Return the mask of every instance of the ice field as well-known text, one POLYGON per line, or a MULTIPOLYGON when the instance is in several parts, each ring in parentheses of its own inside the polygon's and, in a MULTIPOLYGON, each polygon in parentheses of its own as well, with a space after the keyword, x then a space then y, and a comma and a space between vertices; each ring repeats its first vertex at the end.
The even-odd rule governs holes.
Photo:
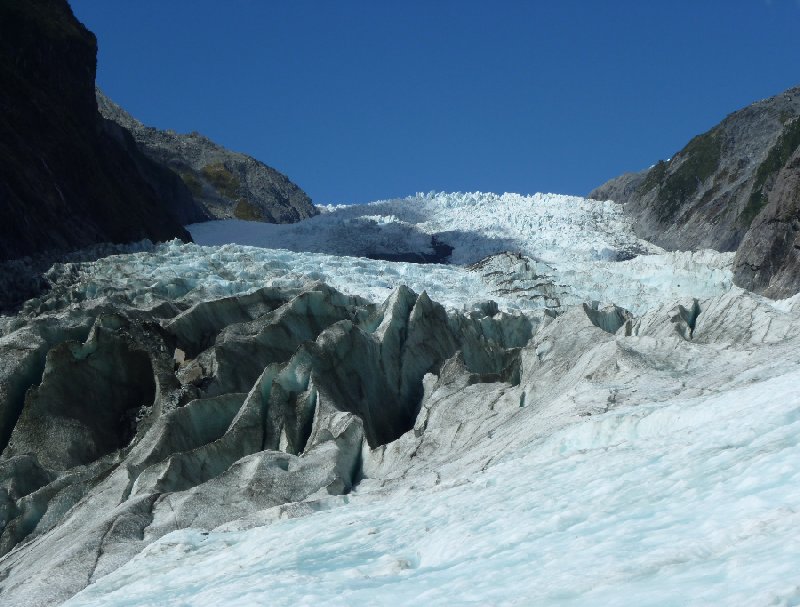
POLYGON ((400 284, 429 295, 452 311, 468 311, 491 298, 507 313, 537 316, 537 330, 522 350, 519 384, 470 380, 451 388, 426 375, 425 399, 414 428, 389 445, 363 450, 363 480, 349 495, 314 496, 299 504, 279 506, 211 530, 185 528, 158 539, 127 564, 89 585, 66 606, 430 605, 787 606, 800 604, 800 299, 772 302, 732 286, 732 255, 708 251, 667 253, 636 237, 618 205, 560 195, 426 194, 359 206, 326 207, 320 216, 295 225, 273 225, 231 221, 191 225, 196 244, 169 243, 52 272, 52 306, 104 297, 145 307, 166 297, 189 304, 270 286, 298 288, 318 281, 379 304, 400 284), (627 328, 601 323, 603 304, 615 304, 629 311, 627 328), (409 263, 384 259, 397 255, 436 256, 442 242, 451 250, 444 263, 409 263))
MULTIPOLYGON (((69 269, 71 297, 78 300, 112 294, 139 302, 163 295, 190 302, 204 298, 236 295, 263 286, 295 287, 321 280, 347 294, 359 295, 376 302, 384 300, 401 283, 455 310, 470 309, 475 303, 494 299, 503 310, 529 311, 549 307, 558 309, 588 301, 614 303, 638 314, 665 301, 722 294, 732 289, 732 253, 700 252, 666 252, 635 237, 618 204, 554 195, 475 194, 434 194, 372 204, 332 208, 318 217, 295 224, 278 225, 234 220, 210 222, 189 226, 196 244, 168 243, 154 246, 150 251, 113 256, 69 269), (451 263, 410 263, 358 257, 365 254, 429 253, 432 234, 453 245, 451 263), (79 272, 80 280, 73 285, 71 272, 79 272), (399 233, 391 226, 403 226, 399 233)), ((58 281, 61 268, 50 273, 58 281)))
POLYGON ((188 227, 198 244, 217 245, 229 243, 340 255, 392 254, 413 253, 434 254, 431 237, 454 247, 448 262, 461 265, 473 263, 487 256, 504 251, 518 252, 547 263, 618 258, 621 253, 660 252, 659 248, 635 236, 621 206, 611 201, 602 202, 558 194, 537 194, 531 195, 482 193, 431 193, 361 205, 323 206, 321 215, 298 223, 281 225, 229 220, 200 223, 188 227))
POLYGON ((223 532, 180 531, 161 539, 124 567, 83 591, 68 606, 221 605, 536 605, 797 605, 800 601, 797 572, 800 567, 800 369, 797 364, 783 376, 727 390, 708 398, 695 398, 617 410, 570 425, 521 449, 477 476, 422 491, 411 488, 376 498, 360 498, 358 491, 329 510, 247 531, 223 532))

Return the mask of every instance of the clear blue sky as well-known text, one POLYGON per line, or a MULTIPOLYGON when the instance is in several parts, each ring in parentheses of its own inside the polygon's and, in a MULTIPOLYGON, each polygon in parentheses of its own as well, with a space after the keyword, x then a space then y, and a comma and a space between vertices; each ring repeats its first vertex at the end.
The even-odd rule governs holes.
POLYGON ((226 146, 251 155, 286 173, 318 202, 360 202, 433 190, 583 193, 624 171, 641 169, 677 151, 691 138, 742 106, 800 83, 800 0, 541 1, 517 2, 424 1, 370 2, 218 0, 70 0, 75 13, 99 38, 98 84, 116 101, 146 124, 186 132, 196 130, 226 146))

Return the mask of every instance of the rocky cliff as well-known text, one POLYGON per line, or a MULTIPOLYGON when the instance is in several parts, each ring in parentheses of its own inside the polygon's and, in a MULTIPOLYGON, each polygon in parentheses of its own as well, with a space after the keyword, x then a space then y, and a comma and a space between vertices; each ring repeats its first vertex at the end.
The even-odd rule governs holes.
POLYGON ((197 133, 181 134, 145 126, 97 89, 96 93, 99 110, 103 116, 131 132, 139 148, 149 158, 179 175, 191 191, 194 198, 210 217, 222 219, 233 218, 278 223, 291 223, 316 215, 318 212, 307 195, 284 175, 259 161, 240 153, 230 151, 197 133))
MULTIPOLYGON (((753 221, 738 249, 734 264, 734 275, 736 284, 771 297, 780 298, 800 292, 800 147, 795 147, 794 152, 775 175, 767 195, 762 197, 761 202, 765 205, 753 221)), ((795 127, 800 126, 796 120, 795 127)))
POLYGON ((178 238, 191 240, 180 222, 201 218, 185 185, 175 176, 139 153, 129 134, 99 116, 94 94, 97 44, 94 36, 74 17, 66 0, 6 0, 0 4, 0 217, 0 261, 51 251, 67 251, 98 242, 129 242, 147 238, 156 241, 178 238))
POLYGON ((589 196, 596 199, 611 199, 624 204, 626 211, 634 218, 636 234, 670 250, 711 248, 722 251, 737 251, 735 270, 737 284, 773 297, 783 297, 796 293, 800 285, 800 250, 795 246, 798 223, 798 166, 797 151, 800 144, 800 87, 795 87, 777 96, 757 102, 730 115, 709 131, 694 138, 668 161, 660 161, 648 170, 623 175, 610 181, 591 192, 589 196))

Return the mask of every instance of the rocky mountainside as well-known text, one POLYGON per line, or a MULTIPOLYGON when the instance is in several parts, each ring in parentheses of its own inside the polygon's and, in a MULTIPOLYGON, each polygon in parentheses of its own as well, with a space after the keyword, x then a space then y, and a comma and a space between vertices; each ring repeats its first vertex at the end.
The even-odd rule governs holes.
POLYGON ((634 226, 638 235, 670 250, 691 250, 711 248, 721 251, 737 251, 734 276, 738 285, 772 297, 786 297, 800 290, 800 226, 797 152, 800 147, 800 87, 795 87, 777 96, 757 102, 730 115, 709 131, 694 138, 668 161, 660 161, 648 170, 622 175, 593 190, 588 196, 600 200, 611 199, 624 204, 626 212, 634 218, 634 226))
POLYGON ((146 239, 161 241, 174 238, 191 239, 180 223, 200 218, 189 191, 178 177, 139 153, 128 133, 99 116, 94 93, 97 46, 95 36, 76 20, 66 0, 6 0, 0 4, 0 218, 0 261, 51 251, 66 251, 100 242, 121 243, 146 239))
POLYGON ((800 291, 800 121, 795 120, 793 132, 785 134, 780 146, 774 154, 778 159, 777 164, 783 162, 783 157, 789 157, 776 172, 770 176, 770 187, 765 187, 761 194, 760 204, 764 205, 746 233, 737 251, 734 263, 734 275, 736 283, 745 288, 776 298, 792 295, 800 291))
POLYGON ((291 223, 317 215, 318 211, 306 194, 283 174, 246 155, 228 150, 198 133, 181 134, 145 126, 97 89, 96 94, 99 110, 103 116, 131 132, 139 148, 150 159, 180 175, 197 203, 203 208, 209 217, 221 219, 233 218, 274 223, 291 223))

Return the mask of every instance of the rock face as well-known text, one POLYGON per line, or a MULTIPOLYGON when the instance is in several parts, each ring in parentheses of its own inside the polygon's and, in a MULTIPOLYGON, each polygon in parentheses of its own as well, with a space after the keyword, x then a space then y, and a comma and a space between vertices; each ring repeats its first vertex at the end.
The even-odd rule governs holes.
POLYGON ((608 181, 590 192, 589 197, 598 200, 613 200, 619 202, 625 203, 635 198, 639 187, 650 169, 638 172, 625 173, 608 181))
POLYGON ((76 20, 65 0, 11 0, 0 4, 0 217, 0 261, 52 250, 67 251, 103 241, 120 243, 148 239, 158 241, 176 238, 191 240, 180 221, 199 218, 188 190, 176 176, 155 164, 136 150, 129 134, 99 117, 94 94, 97 44, 94 35, 76 20))
POLYGON ((738 285, 775 297, 785 297, 798 291, 795 278, 800 267, 794 246, 793 226, 797 216, 797 150, 800 145, 800 87, 795 87, 777 96, 757 102, 732 114, 709 131, 694 138, 668 161, 660 161, 647 171, 626 174, 610 181, 591 192, 589 196, 596 199, 612 199, 625 205, 626 212, 633 216, 638 235, 670 250, 693 250, 708 248, 724 251, 737 251, 735 276, 738 285))
POLYGON ((292 223, 319 214, 309 197, 283 174, 248 156, 228 150, 196 132, 186 135, 145 126, 97 89, 96 94, 99 111, 105 118, 131 132, 138 147, 148 158, 179 175, 188 187, 194 199, 209 217, 221 219, 233 218, 274 223, 292 223))

